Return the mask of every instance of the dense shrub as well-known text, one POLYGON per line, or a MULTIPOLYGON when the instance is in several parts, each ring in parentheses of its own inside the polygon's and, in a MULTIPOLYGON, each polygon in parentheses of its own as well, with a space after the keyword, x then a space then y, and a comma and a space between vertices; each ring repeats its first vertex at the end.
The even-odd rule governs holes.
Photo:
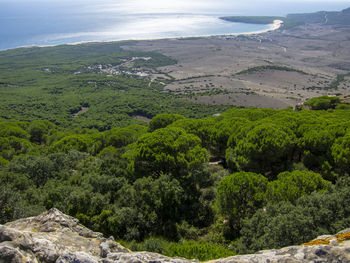
POLYGON ((259 210, 252 218, 244 220, 240 238, 237 247, 238 253, 246 253, 269 248, 277 248, 290 245, 303 243, 311 240, 320 235, 335 233, 347 227, 350 222, 350 209, 348 205, 350 201, 350 190, 348 180, 344 183, 341 183, 330 192, 318 193, 314 193, 302 197, 294 204, 283 202, 276 204, 271 204, 264 208, 259 210))
POLYGON ((302 243, 320 234, 333 233, 349 225, 349 158, 349 132, 350 122, 348 110, 314 111, 301 111, 262 109, 232 109, 218 116, 202 119, 190 119, 165 115, 160 117, 160 126, 151 133, 146 125, 136 125, 99 132, 95 129, 64 129, 47 122, 0 122, 0 223, 35 214, 55 206, 63 212, 78 218, 81 223, 94 230, 129 242, 138 249, 160 252, 173 256, 183 256, 205 260, 233 254, 225 248, 230 245, 242 252, 302 243), (170 124, 161 121, 170 117, 170 124))
POLYGON ((206 242, 188 241, 181 241, 177 243, 167 241, 161 238, 156 238, 152 237, 147 239, 140 243, 132 242, 124 244, 134 251, 147 251, 159 253, 172 257, 183 257, 189 259, 196 259, 202 261, 227 257, 235 255, 232 251, 222 246, 206 242))
POLYGON ((222 215, 227 219, 232 233, 226 233, 232 237, 236 237, 241 227, 241 221, 245 218, 254 215, 255 211, 264 205, 264 196, 267 184, 267 179, 261 175, 248 172, 240 172, 231 175, 223 179, 218 186, 217 204, 221 215, 222 215))
POLYGON ((327 96, 323 96, 321 97, 313 98, 309 100, 304 104, 310 107, 313 110, 322 110, 333 109, 340 103, 340 99, 339 98, 334 96, 332 97, 327 96))

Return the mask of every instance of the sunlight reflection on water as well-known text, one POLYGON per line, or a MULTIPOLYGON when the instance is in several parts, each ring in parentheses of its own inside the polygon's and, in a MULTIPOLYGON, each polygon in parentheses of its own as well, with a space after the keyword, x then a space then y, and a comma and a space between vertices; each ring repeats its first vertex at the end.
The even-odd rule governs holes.
POLYGON ((113 25, 107 27, 100 31, 79 32, 63 34, 50 34, 43 37, 39 36, 35 41, 47 43, 58 41, 64 41, 69 40, 78 42, 81 41, 87 41, 87 39, 104 41, 115 40, 138 39, 152 39, 176 37, 199 36, 224 34, 249 32, 263 30, 270 27, 265 25, 256 25, 242 24, 227 22, 212 16, 180 15, 149 15, 135 18, 127 18, 113 25))
POLYGON ((176 0, 172 1, 158 0, 0 0, 0 49, 33 45, 52 45, 92 41, 103 41, 137 39, 155 39, 162 38, 196 36, 251 32, 260 31, 269 27, 265 25, 253 25, 232 23, 221 20, 217 17, 232 15, 282 15, 293 12, 309 12, 321 9, 335 10, 347 7, 347 3, 330 3, 325 0, 321 2, 314 2, 300 1, 297 6, 292 0, 281 1, 273 0, 262 1, 258 0, 176 0))

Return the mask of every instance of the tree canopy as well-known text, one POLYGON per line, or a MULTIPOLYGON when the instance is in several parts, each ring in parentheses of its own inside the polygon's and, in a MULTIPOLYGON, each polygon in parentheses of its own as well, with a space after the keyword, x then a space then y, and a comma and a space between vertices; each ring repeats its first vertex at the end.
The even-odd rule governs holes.
MULTIPOLYGON (((252 109, 232 109, 217 116, 195 119, 173 114, 164 114, 154 117, 149 125, 134 124, 124 127, 114 127, 106 130, 69 128, 46 121, 0 121, 0 223, 37 214, 52 207, 56 207, 66 213, 77 218, 86 226, 142 248, 146 246, 165 253, 209 249, 213 255, 227 255, 227 251, 250 252, 262 249, 302 243, 318 235, 338 231, 348 226, 350 216, 348 207, 350 187, 349 178, 350 160, 349 109, 333 109, 329 111, 252 109), (207 247, 208 242, 213 244, 217 249, 207 247), (161 249, 155 243, 163 244, 161 249), (174 245, 179 240, 184 243, 174 245)), ((203 259, 203 251, 197 256, 203 259)))

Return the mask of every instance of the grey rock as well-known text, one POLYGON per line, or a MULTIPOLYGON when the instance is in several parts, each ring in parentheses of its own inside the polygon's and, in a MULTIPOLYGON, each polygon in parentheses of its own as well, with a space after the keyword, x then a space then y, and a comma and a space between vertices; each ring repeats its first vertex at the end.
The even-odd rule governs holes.
MULTIPOLYGON (((197 263, 197 260, 189 260, 181 258, 170 258, 156 253, 144 252, 132 252, 127 249, 116 242, 113 237, 108 238, 104 238, 101 233, 97 233, 79 224, 78 220, 62 213, 56 209, 52 209, 36 217, 22 219, 0 225, 0 263, 110 263, 197 263)), ((209 261, 208 263, 299 263, 310 262, 316 263, 331 262, 339 262, 350 263, 350 240, 347 240, 350 232, 350 228, 340 232, 336 235, 332 236, 328 235, 319 237, 307 245, 286 247, 286 248, 261 251, 255 254, 237 256, 209 261), (330 245, 312 245, 317 243, 317 239, 327 239, 330 245)))
POLYGON ((182 263, 186 262, 188 263, 192 262, 194 263, 199 261, 195 260, 192 260, 192 261, 181 258, 170 258, 156 253, 144 252, 134 252, 132 253, 111 253, 107 256, 109 260, 114 260, 111 262, 117 263, 122 262, 143 263, 156 263, 160 262, 171 263, 182 263))
POLYGON ((350 247, 342 246, 344 247, 336 247, 329 245, 315 245, 313 246, 293 246, 280 249, 262 251, 255 254, 247 255, 236 256, 223 259, 216 260, 210 262, 221 263, 287 263, 308 263, 312 262, 316 263, 339 262, 350 263, 350 247))
POLYGON ((0 247, 0 263, 5 263, 12 262, 16 263, 25 262, 32 262, 34 263, 39 262, 32 256, 28 255, 25 252, 21 251, 17 248, 12 247, 7 245, 3 245, 1 246, 0 247))
POLYGON ((77 252, 73 254, 71 253, 64 255, 62 255, 54 262, 59 263, 97 263, 99 262, 98 259, 92 256, 85 252, 77 252))
POLYGON ((100 244, 101 254, 99 255, 103 258, 106 258, 108 254, 113 253, 119 252, 128 253, 129 251, 129 250, 123 247, 118 243, 111 239, 108 239, 100 244))

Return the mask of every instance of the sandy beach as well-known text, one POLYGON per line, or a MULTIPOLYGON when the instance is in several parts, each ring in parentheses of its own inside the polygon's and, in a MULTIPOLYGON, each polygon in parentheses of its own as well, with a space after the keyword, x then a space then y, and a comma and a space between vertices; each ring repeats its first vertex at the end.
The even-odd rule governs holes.
POLYGON ((270 30, 263 31, 265 32, 276 30, 280 28, 283 24, 283 21, 281 20, 274 20, 274 21, 271 25, 270 23, 271 27, 270 30))
POLYGON ((283 24, 283 21, 281 20, 274 20, 272 24, 268 24, 269 27, 271 27, 264 30, 257 31, 251 32, 241 33, 233 34, 229 34, 232 35, 236 36, 239 35, 246 35, 261 34, 272 31, 279 29, 283 24))
MULTIPOLYGON (((266 25, 270 27, 268 28, 263 30, 246 32, 237 33, 223 34, 202 35, 191 36, 177 37, 175 37, 157 38, 141 39, 133 39, 131 40, 143 41, 141 40, 151 41, 155 41, 165 39, 180 39, 199 38, 208 38, 226 36, 231 36, 250 35, 254 35, 266 33, 272 31, 274 31, 278 29, 283 25, 283 21, 281 20, 274 20, 274 22, 270 24, 268 24, 266 25)), ((235 22, 231 22, 229 23, 233 23, 235 22)))

